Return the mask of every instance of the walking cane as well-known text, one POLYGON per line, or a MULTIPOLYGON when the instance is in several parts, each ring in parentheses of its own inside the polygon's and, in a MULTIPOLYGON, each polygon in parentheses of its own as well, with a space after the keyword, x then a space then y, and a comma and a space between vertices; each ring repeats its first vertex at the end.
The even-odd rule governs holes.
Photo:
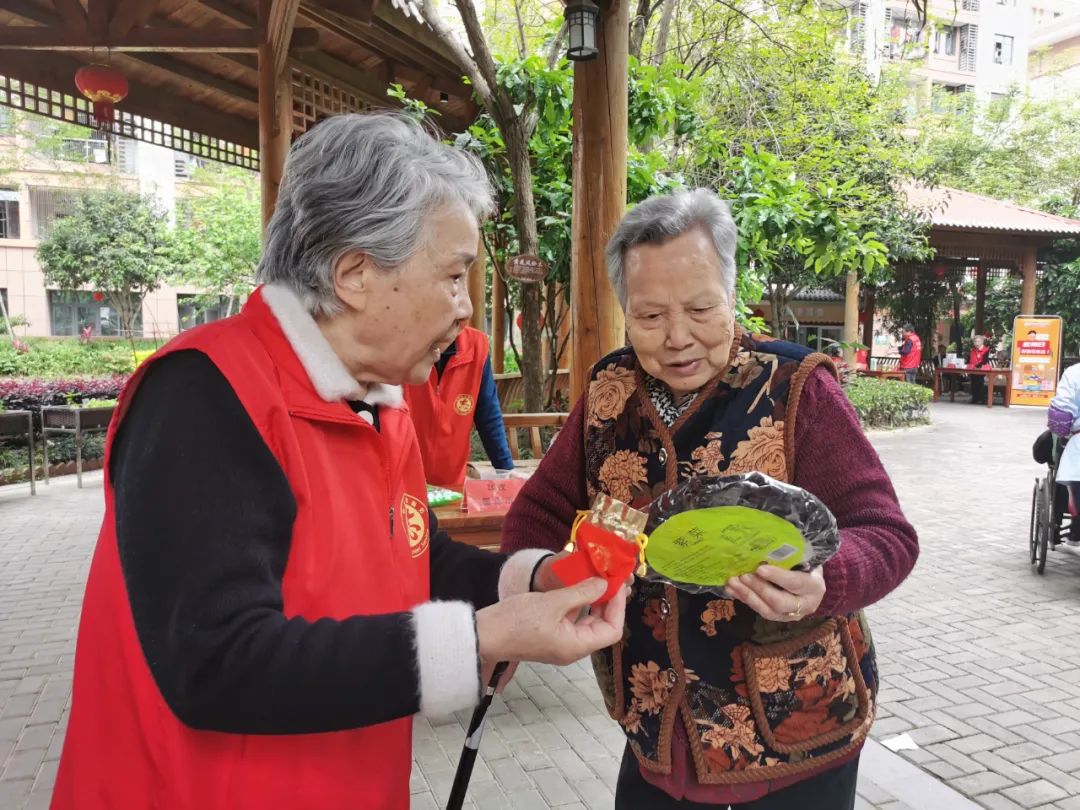
POLYGON ((469 783, 479 749, 486 714, 492 702, 497 687, 510 663, 504 661, 497 664, 487 685, 486 690, 472 716, 447 805, 447 810, 462 810, 469 783))

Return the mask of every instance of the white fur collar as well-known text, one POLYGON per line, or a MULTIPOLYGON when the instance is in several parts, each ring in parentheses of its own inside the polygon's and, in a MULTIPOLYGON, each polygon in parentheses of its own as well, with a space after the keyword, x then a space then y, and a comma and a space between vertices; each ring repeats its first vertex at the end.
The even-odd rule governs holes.
POLYGON ((385 405, 396 408, 401 407, 403 400, 402 389, 398 386, 375 384, 370 386, 366 395, 360 398, 360 387, 325 338, 313 318, 305 309, 297 296, 282 284, 269 284, 262 287, 262 297, 278 322, 320 397, 329 402, 360 399, 372 406, 385 405))

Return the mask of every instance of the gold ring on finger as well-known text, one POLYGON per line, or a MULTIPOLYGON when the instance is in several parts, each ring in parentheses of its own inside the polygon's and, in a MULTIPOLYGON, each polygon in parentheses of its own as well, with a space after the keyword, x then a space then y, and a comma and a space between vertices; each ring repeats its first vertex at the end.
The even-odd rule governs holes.
POLYGON ((795 610, 786 614, 787 617, 793 620, 799 620, 802 616, 802 611, 803 601, 801 596, 796 596, 796 605, 795 610))

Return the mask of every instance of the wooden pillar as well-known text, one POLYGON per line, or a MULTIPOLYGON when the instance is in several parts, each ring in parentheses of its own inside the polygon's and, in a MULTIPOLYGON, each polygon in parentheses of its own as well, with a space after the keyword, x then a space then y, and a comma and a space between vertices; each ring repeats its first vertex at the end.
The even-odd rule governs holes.
POLYGON ((506 320, 505 315, 504 284, 502 278, 497 270, 493 268, 492 279, 492 335, 491 344, 493 373, 505 373, 506 320))
POLYGON ((562 353, 557 362, 558 368, 567 368, 570 361, 572 349, 567 340, 571 333, 571 314, 568 310, 568 304, 563 295, 557 295, 555 311, 558 325, 558 347, 562 348, 562 353))
POLYGON ((628 0, 601 0, 601 15, 598 34, 598 58, 574 64, 574 98, 571 308, 573 339, 570 355, 572 405, 582 395, 589 369, 604 355, 624 344, 625 328, 623 314, 607 277, 604 248, 626 210, 626 183, 629 17, 628 0))
POLYGON ((1036 261, 1037 249, 1032 246, 1025 247, 1021 266, 1023 278, 1020 315, 1035 315, 1036 286, 1036 261))
POLYGON ((985 266, 981 261, 977 267, 976 289, 975 316, 974 328, 977 335, 985 333, 985 308, 987 273, 985 266))
POLYGON ((291 144, 292 126, 292 111, 291 82, 288 78, 288 67, 280 73, 276 73, 276 60, 272 45, 264 42, 258 49, 259 85, 259 133, 262 216, 264 231, 274 210, 285 161, 291 144))
POLYGON ((873 353, 874 322, 876 303, 876 293, 874 287, 869 286, 865 289, 864 298, 862 343, 867 346, 867 361, 868 365, 873 353))
MULTIPOLYGON (((860 286, 857 273, 849 270, 846 277, 843 340, 848 343, 859 342, 859 294, 860 286)), ((854 364, 854 349, 848 347, 844 352, 845 361, 850 364, 854 364)))
POLYGON ((469 294, 473 309, 473 313, 470 322, 471 326, 481 331, 487 331, 486 284, 486 253, 482 235, 479 241, 476 259, 468 270, 469 294))

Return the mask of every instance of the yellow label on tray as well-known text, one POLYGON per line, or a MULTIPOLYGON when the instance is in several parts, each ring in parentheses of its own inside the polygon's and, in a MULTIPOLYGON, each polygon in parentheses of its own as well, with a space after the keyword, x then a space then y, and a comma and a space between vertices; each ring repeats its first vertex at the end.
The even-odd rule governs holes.
POLYGON ((707 586, 722 586, 732 577, 751 572, 764 562, 790 570, 805 559, 805 541, 798 529, 786 520, 766 512, 742 506, 727 506, 692 510, 676 515, 659 526, 649 537, 646 549, 646 562, 656 571, 673 582, 707 586))

